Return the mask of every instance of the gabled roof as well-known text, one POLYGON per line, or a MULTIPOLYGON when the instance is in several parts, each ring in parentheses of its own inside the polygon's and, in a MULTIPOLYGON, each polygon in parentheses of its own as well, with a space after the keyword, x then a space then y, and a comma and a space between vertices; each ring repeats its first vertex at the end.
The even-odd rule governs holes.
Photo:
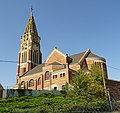
POLYGON ((74 59, 73 60, 72 63, 78 63, 80 59, 81 59, 85 52, 83 52, 81 53, 75 54, 70 56, 70 58, 74 59))
POLYGON ((46 66, 44 65, 46 64, 40 64, 38 65, 31 70, 24 74, 22 77, 31 75, 37 73, 42 72, 42 67, 46 66))
POLYGON ((62 56, 67 57, 67 55, 62 52, 55 47, 50 54, 45 61, 46 64, 47 62, 52 55, 55 51, 61 54, 62 56))
POLYGON ((82 56, 84 60, 84 55, 85 55, 85 58, 92 58, 93 57, 103 58, 96 55, 92 53, 89 49, 87 51, 69 56, 73 59, 72 63, 79 63, 81 59, 82 60, 82 56), (86 54, 86 55, 85 54, 86 54))

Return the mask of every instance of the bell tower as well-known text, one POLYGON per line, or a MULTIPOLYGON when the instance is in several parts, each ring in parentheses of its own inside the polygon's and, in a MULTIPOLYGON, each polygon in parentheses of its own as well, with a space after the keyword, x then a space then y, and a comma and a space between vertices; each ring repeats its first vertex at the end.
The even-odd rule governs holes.
POLYGON ((18 59, 17 74, 17 80, 18 82, 18 78, 22 76, 25 73, 32 69, 39 64, 43 63, 42 62, 42 54, 40 50, 40 37, 38 35, 37 28, 36 30, 36 25, 34 19, 33 12, 32 14, 32 10, 31 8, 30 16, 26 27, 23 35, 21 38, 21 41, 20 50, 18 54, 18 59))

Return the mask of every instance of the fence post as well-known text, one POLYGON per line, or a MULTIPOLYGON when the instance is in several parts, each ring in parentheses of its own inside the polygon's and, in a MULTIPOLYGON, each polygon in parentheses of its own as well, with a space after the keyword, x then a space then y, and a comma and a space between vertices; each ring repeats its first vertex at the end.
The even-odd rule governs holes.
POLYGON ((112 112, 113 106, 112 108, 112 103, 109 91, 109 90, 108 88, 108 94, 107 92, 108 95, 108 99, 110 104, 110 108, 112 112))

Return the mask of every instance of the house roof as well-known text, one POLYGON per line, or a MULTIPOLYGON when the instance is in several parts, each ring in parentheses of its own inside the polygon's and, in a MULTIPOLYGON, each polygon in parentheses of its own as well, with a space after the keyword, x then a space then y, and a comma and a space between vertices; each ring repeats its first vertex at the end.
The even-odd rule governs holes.
POLYGON ((42 67, 46 65, 44 64, 40 64, 38 65, 31 70, 24 74, 22 77, 31 75, 37 73, 42 72, 42 67))
POLYGON ((82 52, 82 53, 75 54, 70 56, 70 58, 74 59, 72 61, 72 63, 78 63, 80 59, 84 54, 86 52, 82 52))
POLYGON ((86 57, 95 57, 102 58, 98 56, 92 53, 91 53, 86 57))
MULTIPOLYGON (((86 52, 82 52, 82 53, 75 54, 70 56, 73 60, 72 63, 78 63, 85 53, 86 52)), ((94 57, 103 58, 96 55, 91 52, 85 57, 89 58, 87 57, 94 57)))

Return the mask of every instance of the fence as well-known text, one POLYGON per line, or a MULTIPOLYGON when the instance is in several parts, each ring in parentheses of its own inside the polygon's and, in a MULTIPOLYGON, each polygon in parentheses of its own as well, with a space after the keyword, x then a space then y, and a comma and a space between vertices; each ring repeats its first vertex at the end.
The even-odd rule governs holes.
POLYGON ((48 105, 47 106, 39 107, 37 109, 35 108, 31 109, 25 108, 27 109, 18 109, 13 111, 13 113, 120 113, 120 103, 119 103, 114 100, 112 102, 112 109, 109 103, 108 102, 102 103, 95 104, 90 102, 91 103, 84 103, 84 104, 82 103, 78 105, 79 104, 75 105, 71 105, 71 107, 69 104, 64 106, 65 105, 60 104, 62 105, 54 105, 54 103, 48 103, 48 105), (99 104, 99 106, 97 105, 99 104))

